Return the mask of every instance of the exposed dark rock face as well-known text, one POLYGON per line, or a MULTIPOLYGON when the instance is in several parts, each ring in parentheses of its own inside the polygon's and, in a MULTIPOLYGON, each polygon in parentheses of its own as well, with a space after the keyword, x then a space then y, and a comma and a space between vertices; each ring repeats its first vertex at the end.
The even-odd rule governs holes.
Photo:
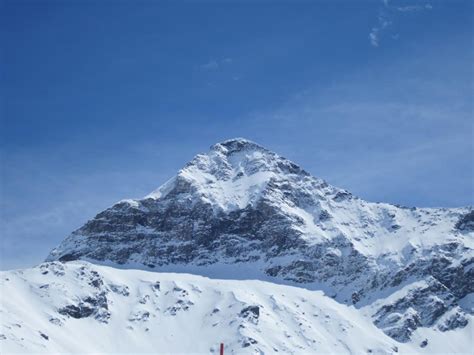
MULTIPOLYGON (((310 288, 324 287, 339 301, 353 304, 357 307, 375 301, 375 291, 390 294, 419 281, 429 280, 429 286, 411 291, 417 296, 406 295, 393 304, 382 306, 374 316, 375 323, 395 339, 406 341, 417 327, 432 327, 454 308, 458 300, 474 291, 474 252, 468 241, 474 238, 474 211, 467 208, 453 209, 422 209, 367 202, 312 176, 295 164, 249 141, 238 139, 216 144, 208 154, 198 155, 170 181, 144 199, 123 201, 102 212, 73 233, 51 253, 47 260, 71 261, 81 259, 125 265, 141 265, 158 271, 162 268, 194 271, 198 266, 241 265, 255 265, 253 278, 270 278, 276 282, 292 282, 310 288)), ((77 315, 88 314, 87 303, 73 305, 67 312, 77 315)), ((170 315, 187 309, 192 305, 184 301, 169 308, 170 315)), ((448 328, 462 324, 462 311, 458 311, 461 318, 448 324, 448 328)), ((89 274, 92 284, 100 288, 101 280, 89 274)), ((127 290, 111 290, 126 295, 127 290)))
POLYGON ((128 286, 112 284, 110 287, 111 291, 117 294, 120 294, 126 297, 128 297, 130 294, 128 286))
POLYGON ((144 311, 140 311, 129 317, 129 321, 136 322, 145 322, 149 320, 150 316, 150 312, 144 311))
POLYGON ((470 232, 474 231, 474 210, 471 210, 471 211, 463 215, 458 221, 455 226, 456 229, 463 231, 470 232))
POLYGON ((77 319, 89 317, 90 316, 94 313, 94 309, 82 303, 79 303, 79 305, 68 305, 59 309, 58 311, 60 314, 70 316, 77 319))
MULTIPOLYGON (((409 289, 393 302, 382 305, 374 316, 375 324, 384 330, 386 334, 401 342, 405 342, 409 340, 412 333, 419 327, 431 327, 449 310, 456 306, 455 296, 451 293, 449 289, 434 278, 429 278, 426 282, 422 282, 414 287, 409 289)), ((465 326, 459 317, 462 317, 462 311, 457 308, 455 320, 449 322, 451 329, 465 326)))
POLYGON ((248 347, 252 345, 258 344, 258 341, 250 337, 248 337, 244 339, 242 343, 242 347, 244 348, 248 347))
POLYGON ((92 296, 86 297, 78 302, 77 304, 73 304, 67 305, 59 309, 57 313, 79 319, 92 316, 96 319, 102 322, 106 323, 110 316, 110 312, 108 310, 108 306, 106 294, 103 292, 92 296))
POLYGON ((65 271, 64 266, 60 263, 56 262, 53 262, 49 263, 44 263, 40 265, 41 272, 44 276, 51 272, 54 276, 61 277, 65 275, 65 271))
POLYGON ((458 328, 462 328, 466 326, 468 324, 468 320, 467 320, 464 312, 458 307, 454 308, 449 314, 445 315, 445 316, 442 322, 438 325, 438 329, 444 332, 458 328))
POLYGON ((240 315, 242 317, 247 318, 249 317, 258 319, 260 314, 260 307, 258 306, 249 306, 241 310, 240 315))

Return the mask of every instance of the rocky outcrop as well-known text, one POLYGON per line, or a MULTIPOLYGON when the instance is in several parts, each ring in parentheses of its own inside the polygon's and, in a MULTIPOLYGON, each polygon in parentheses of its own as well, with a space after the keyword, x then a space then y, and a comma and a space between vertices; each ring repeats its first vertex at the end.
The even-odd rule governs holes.
POLYGON ((440 330, 450 330, 466 326, 467 322, 464 316, 464 312, 457 306, 456 298, 449 289, 434 278, 430 277, 425 281, 415 283, 397 292, 392 298, 391 302, 387 302, 380 306, 374 316, 374 321, 377 326, 384 330, 386 334, 401 342, 405 342, 409 340, 412 333, 419 327, 431 327, 437 323, 440 330), (448 319, 442 319, 442 316, 451 313, 448 319))
POLYGON ((69 316, 77 319, 84 318, 92 316, 96 319, 106 323, 111 314, 108 311, 107 297, 106 297, 105 293, 99 293, 92 296, 88 296, 81 300, 76 304, 67 305, 58 309, 58 313, 62 315, 69 316))
POLYGON ((469 232, 473 232, 474 230, 474 210, 471 210, 471 211, 461 216, 461 217, 458 221, 455 226, 455 228, 461 231, 469 232))

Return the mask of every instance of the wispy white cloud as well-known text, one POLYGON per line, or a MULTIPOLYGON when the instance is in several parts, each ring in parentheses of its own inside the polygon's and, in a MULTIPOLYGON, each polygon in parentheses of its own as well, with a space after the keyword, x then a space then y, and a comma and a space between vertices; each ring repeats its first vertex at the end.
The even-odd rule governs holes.
POLYGON ((204 70, 215 70, 219 68, 219 63, 215 60, 210 60, 210 61, 204 64, 200 65, 200 68, 204 70))
POLYGON ((233 59, 229 57, 225 57, 227 58, 219 59, 211 59, 207 62, 199 66, 201 70, 208 71, 217 70, 224 65, 228 65, 232 63, 233 59))
POLYGON ((369 34, 369 39, 372 46, 377 47, 379 46, 381 32, 391 25, 391 21, 388 20, 385 15, 381 13, 378 17, 378 25, 372 28, 371 32, 369 34))
POLYGON ((424 4, 426 5, 417 5, 403 6, 399 6, 395 8, 397 11, 404 12, 413 12, 427 10, 431 10, 432 8, 433 7, 429 4, 424 4))
MULTIPOLYGON (((432 9, 432 5, 428 3, 424 4, 417 4, 400 6, 398 5, 394 5, 388 0, 382 0, 382 6, 379 10, 379 14, 377 18, 377 24, 373 26, 368 36, 370 43, 373 47, 378 47, 380 44, 381 38, 383 34, 392 24, 397 14, 403 15, 408 13, 419 12, 432 9)), ((394 39, 398 39, 400 35, 397 34, 390 36, 394 39)))

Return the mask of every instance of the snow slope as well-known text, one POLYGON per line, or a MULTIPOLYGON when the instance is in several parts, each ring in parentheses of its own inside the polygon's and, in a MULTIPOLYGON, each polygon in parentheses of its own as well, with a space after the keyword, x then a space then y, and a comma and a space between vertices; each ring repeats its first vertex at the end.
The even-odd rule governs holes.
POLYGON ((226 354, 240 353, 257 354, 283 353, 288 354, 319 353, 362 354, 369 353, 382 354, 420 352, 428 353, 439 352, 468 352, 472 345, 472 324, 460 330, 416 334, 416 341, 404 344, 393 340, 372 324, 368 310, 360 311, 354 307, 339 303, 327 296, 323 292, 253 280, 216 280, 190 274, 159 273, 136 270, 123 270, 81 262, 63 263, 54 262, 43 264, 31 269, 2 272, 0 278, 2 290, 1 311, 2 323, 0 346, 1 353, 33 352, 44 353, 69 352, 138 353, 142 352, 165 353, 216 353, 220 342, 225 343, 226 354), (426 338, 430 339, 424 348, 418 346, 426 338))

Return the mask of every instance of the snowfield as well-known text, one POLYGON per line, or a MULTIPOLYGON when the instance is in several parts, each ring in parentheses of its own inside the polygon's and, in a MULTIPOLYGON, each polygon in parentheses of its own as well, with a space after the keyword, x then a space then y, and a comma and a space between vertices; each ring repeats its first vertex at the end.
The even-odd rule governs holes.
POLYGON ((320 291, 314 291, 256 280, 217 280, 189 274, 161 273, 137 270, 124 270, 82 262, 66 263, 55 262, 43 264, 31 269, 1 272, 1 353, 144 353, 218 353, 220 341, 225 343, 225 353, 266 354, 280 353, 286 354, 337 353, 341 354, 446 353, 469 353, 472 349, 472 321, 464 328, 446 332, 423 330, 417 332, 410 343, 399 343, 386 335, 371 322, 371 308, 358 309, 337 302, 320 291), (429 339, 427 345, 420 347, 425 339, 429 339))

